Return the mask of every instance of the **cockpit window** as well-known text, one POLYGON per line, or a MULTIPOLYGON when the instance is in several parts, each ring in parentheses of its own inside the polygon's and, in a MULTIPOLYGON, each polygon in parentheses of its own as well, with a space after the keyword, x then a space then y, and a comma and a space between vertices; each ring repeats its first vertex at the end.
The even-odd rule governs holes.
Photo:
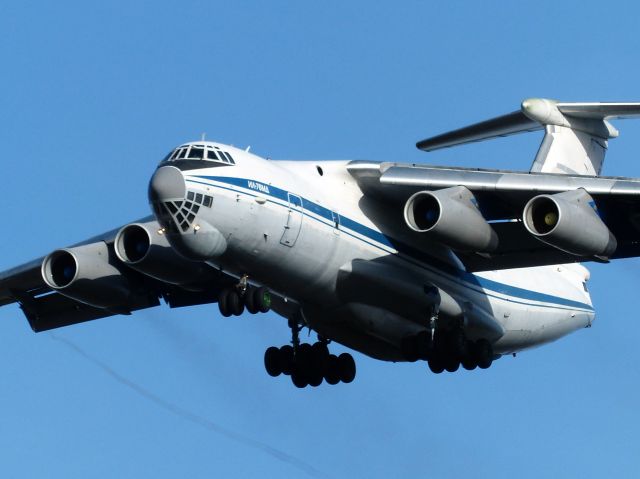
MULTIPOLYGON (((224 165, 235 165, 235 161, 229 153, 220 149, 221 147, 205 143, 206 144, 189 144, 181 146, 177 148, 163 159, 161 163, 182 160, 203 160, 208 163, 213 162, 224 165)), ((208 166, 204 163, 201 167, 204 168, 208 166)))
POLYGON ((204 148, 200 147, 192 146, 190 149, 187 159, 203 159, 204 148))

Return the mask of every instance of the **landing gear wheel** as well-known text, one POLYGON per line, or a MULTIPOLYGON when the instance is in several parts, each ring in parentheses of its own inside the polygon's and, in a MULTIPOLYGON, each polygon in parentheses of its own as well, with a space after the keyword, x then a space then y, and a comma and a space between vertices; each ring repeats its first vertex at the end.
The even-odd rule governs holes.
POLYGON ((227 305, 231 313, 236 316, 240 316, 244 311, 244 306, 239 295, 237 291, 233 290, 229 290, 227 297, 227 305))
POLYGON ((346 353, 342 353, 338 358, 340 380, 345 383, 350 383, 354 380, 356 373, 356 367, 355 362, 353 358, 350 354, 346 353))
POLYGON ((280 353, 280 368, 283 374, 287 375, 291 375, 294 367, 294 352, 293 347, 289 345, 285 345, 279 349, 280 353))
POLYGON ((255 302, 255 287, 248 286, 245 291, 243 295, 243 300, 247 310, 251 314, 255 314, 259 312, 259 310, 255 302))
POLYGON ((228 289, 223 289, 220 294, 218 300, 218 305, 222 316, 227 317, 231 316, 232 312, 229 306, 228 296, 231 291, 228 289))
POLYGON ((258 287, 253 293, 253 300, 254 304, 260 312, 265 313, 269 311, 271 307, 271 294, 269 290, 265 287, 258 287))
POLYGON ((484 339, 479 339, 475 345, 475 350, 478 367, 482 369, 487 369, 491 366, 493 359, 493 349, 491 344, 488 340, 484 339))
POLYGON ((340 364, 337 356, 330 354, 327 359, 327 363, 324 377, 326 382, 331 385, 337 385, 340 381, 340 370, 339 372, 340 364))
POLYGON ((446 358, 445 359, 444 363, 445 369, 449 372, 455 372, 459 369, 460 365, 460 362, 457 356, 453 354, 452 354, 446 358))
POLYGON ((324 377, 327 366, 327 362, 329 354, 326 344, 322 342, 316 342, 311 348, 309 371, 309 384, 315 387, 320 385, 324 377))
POLYGON ((265 368, 268 374, 273 377, 277 377, 282 373, 281 364, 280 350, 275 347, 269 347, 265 352, 264 360, 265 368))
POLYGON ((465 335, 462 329, 455 329, 449 333, 448 342, 449 350, 453 356, 459 358, 463 356, 466 352, 466 342, 465 335))
POLYGON ((438 358, 433 357, 428 360, 428 364, 429 368, 433 373, 438 374, 442 373, 445 369, 443 362, 438 358))
POLYGON ((466 351, 465 355, 461 358, 461 364, 465 370, 474 370, 478 366, 474 354, 474 343, 468 340, 466 346, 466 351))
POLYGON ((304 388, 309 384, 306 375, 304 372, 305 371, 301 371, 296 367, 292 373, 291 376, 292 383, 297 387, 300 388, 304 388))

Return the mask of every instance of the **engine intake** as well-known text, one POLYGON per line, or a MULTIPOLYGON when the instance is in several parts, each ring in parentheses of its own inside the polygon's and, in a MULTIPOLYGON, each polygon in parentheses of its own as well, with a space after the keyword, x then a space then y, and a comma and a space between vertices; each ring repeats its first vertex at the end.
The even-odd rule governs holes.
POLYGON ((478 252, 490 252, 496 250, 498 243, 498 236, 479 211, 475 197, 466 187, 459 186, 435 191, 425 191, 419 192, 410 197, 405 206, 404 212, 405 221, 412 230, 427 234, 434 239, 456 250, 478 252))
POLYGON ((213 279, 216 272, 203 262, 192 261, 183 257, 171 247, 159 224, 155 220, 144 223, 132 223, 122 228, 115 237, 114 247, 117 257, 128 266, 146 275, 164 282, 181 286, 185 289, 196 291, 201 290, 197 285, 213 279))
POLYGON ((532 235, 541 241, 563 251, 578 256, 594 256, 609 257, 617 249, 617 240, 596 212, 594 199, 583 189, 579 189, 552 195, 540 195, 533 198, 527 203, 523 211, 523 221, 526 228, 532 235))
POLYGON ((110 263, 110 257, 108 247, 103 241, 71 248, 59 249, 46 256, 42 264, 41 271, 44 282, 51 288, 63 295, 94 307, 113 310, 121 310, 126 309, 130 299, 130 288, 127 280, 115 266, 110 263))

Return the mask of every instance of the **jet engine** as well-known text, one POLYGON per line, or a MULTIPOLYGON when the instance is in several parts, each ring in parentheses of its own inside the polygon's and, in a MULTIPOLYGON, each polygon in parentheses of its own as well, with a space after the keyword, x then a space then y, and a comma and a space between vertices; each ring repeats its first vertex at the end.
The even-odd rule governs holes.
POLYGON ((165 235, 156 221, 142 223, 132 223, 122 228, 115 237, 114 247, 117 257, 128 266, 146 275, 164 282, 181 286, 185 289, 196 291, 202 289, 193 285, 213 278, 215 271, 204 263, 189 260, 178 254, 170 245, 165 235))
POLYGON ((526 228, 533 236, 543 242, 568 253, 579 256, 595 256, 608 257, 616 250, 617 242, 614 236, 597 214, 594 199, 583 189, 579 189, 551 195, 540 195, 533 198, 526 204, 523 213, 523 221, 526 228))
POLYGON ((496 249, 498 242, 497 234, 479 211, 475 197, 466 187, 460 186, 434 191, 421 191, 410 197, 404 208, 404 217, 407 224, 414 231, 425 233, 430 237, 456 250, 478 252, 490 252, 496 249))
POLYGON ((127 280, 113 264, 115 258, 110 258, 109 250, 107 244, 103 241, 71 248, 58 249, 46 256, 42 264, 41 273, 45 283, 51 288, 68 297, 91 306, 115 311, 120 310, 126 310, 130 300, 130 288, 127 280))

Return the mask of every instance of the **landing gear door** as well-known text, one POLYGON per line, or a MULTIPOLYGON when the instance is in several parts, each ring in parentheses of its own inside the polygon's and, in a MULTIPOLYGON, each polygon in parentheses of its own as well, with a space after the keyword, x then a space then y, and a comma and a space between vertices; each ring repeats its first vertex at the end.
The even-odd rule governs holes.
POLYGON ((303 213, 302 200, 299 196, 288 193, 288 214, 282 237, 280 243, 286 246, 292 247, 295 243, 300 233, 302 224, 303 213))

